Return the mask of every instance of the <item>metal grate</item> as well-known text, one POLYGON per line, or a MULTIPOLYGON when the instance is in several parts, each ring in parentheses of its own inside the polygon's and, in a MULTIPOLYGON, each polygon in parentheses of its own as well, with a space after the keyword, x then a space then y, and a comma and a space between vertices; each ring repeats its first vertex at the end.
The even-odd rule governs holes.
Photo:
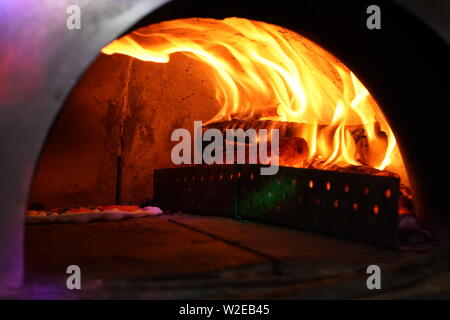
POLYGON ((214 166, 197 166, 155 170, 154 181, 154 202, 161 207, 175 211, 182 211, 187 213, 233 217, 278 225, 282 225, 347 239, 358 240, 386 246, 394 246, 397 240, 399 182, 397 178, 319 170, 281 167, 275 176, 261 176, 259 165, 216 165, 214 166))

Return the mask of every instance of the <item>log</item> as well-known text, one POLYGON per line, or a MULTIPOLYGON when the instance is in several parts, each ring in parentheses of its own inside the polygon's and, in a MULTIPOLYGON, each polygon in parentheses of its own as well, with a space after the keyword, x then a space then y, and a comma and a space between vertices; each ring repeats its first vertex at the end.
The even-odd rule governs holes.
MULTIPOLYGON (((296 167, 304 167, 308 158, 309 154, 309 150, 307 142, 303 138, 299 137, 284 137, 279 139, 279 165, 283 166, 296 167)), ((233 159, 234 163, 237 163, 237 152, 238 144, 234 142, 226 142, 222 150, 223 152, 223 163, 226 163, 227 147, 233 151, 233 159)), ((250 144, 246 143, 243 146, 245 150, 245 163, 250 163, 261 164, 259 157, 254 158, 249 156, 250 144)), ((271 145, 269 140, 267 147, 269 158, 271 155, 271 145)))
POLYGON ((257 130, 262 129, 278 129, 280 133, 280 138, 285 137, 289 137, 298 136, 294 133, 307 129, 308 124, 303 124, 292 122, 287 122, 268 120, 242 120, 234 119, 232 120, 212 123, 210 124, 204 125, 204 129, 215 128, 220 130, 224 134, 227 129, 241 129, 245 130, 249 129, 253 129, 257 130))
POLYGON ((254 119, 271 118, 275 118, 279 116, 277 112, 278 108, 278 105, 275 106, 257 109, 255 110, 249 110, 245 112, 235 113, 230 115, 231 119, 235 120, 244 119, 254 119))
POLYGON ((303 167, 308 159, 309 155, 309 148, 307 142, 303 138, 299 137, 285 137, 280 139, 279 146, 279 164, 282 166, 299 167, 303 167))
POLYGON ((327 170, 334 171, 349 173, 362 174, 378 176, 382 176, 399 178, 398 174, 385 170, 379 170, 369 166, 353 166, 341 167, 334 165, 327 166, 323 166, 322 164, 316 161, 311 163, 309 166, 311 168, 318 168, 327 170))
MULTIPOLYGON (((280 138, 298 137, 303 138, 307 133, 312 131, 312 124, 292 122, 288 122, 269 120, 245 120, 234 119, 226 121, 217 122, 204 125, 204 130, 211 128, 219 129, 224 135, 227 129, 244 129, 242 130, 254 129, 258 131, 260 129, 278 129, 280 138)), ((379 164, 382 160, 387 150, 388 144, 387 135, 381 129, 379 123, 374 123, 376 133, 378 137, 376 145, 372 144, 369 150, 369 145, 366 131, 363 125, 351 125, 345 127, 351 134, 355 142, 356 148, 356 158, 363 164, 369 166, 374 166, 379 164)), ((334 130, 338 126, 322 125, 317 125, 317 132, 324 130, 334 130)))

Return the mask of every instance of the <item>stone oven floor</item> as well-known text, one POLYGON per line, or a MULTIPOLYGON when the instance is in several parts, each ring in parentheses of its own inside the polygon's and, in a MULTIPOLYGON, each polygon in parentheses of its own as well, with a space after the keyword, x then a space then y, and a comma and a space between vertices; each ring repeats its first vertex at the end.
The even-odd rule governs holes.
POLYGON ((18 290, 0 293, 2 297, 13 298, 52 299, 199 299, 207 298, 256 299, 287 298, 291 299, 366 298, 450 298, 450 254, 448 246, 429 248, 422 253, 398 251, 378 248, 371 245, 326 237, 284 228, 222 218, 177 214, 171 214, 159 217, 131 219, 123 221, 31 226, 26 226, 26 276, 24 288, 18 290), (366 286, 366 267, 372 264, 380 265, 382 272, 382 290, 369 291, 366 286), (66 268, 70 265, 80 265, 82 276, 82 290, 66 290, 66 268))

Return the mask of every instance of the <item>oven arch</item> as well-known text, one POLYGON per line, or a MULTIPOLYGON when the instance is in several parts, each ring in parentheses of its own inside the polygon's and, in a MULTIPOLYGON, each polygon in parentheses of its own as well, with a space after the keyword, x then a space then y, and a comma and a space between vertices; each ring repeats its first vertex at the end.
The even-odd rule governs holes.
MULTIPOLYGON (((446 170, 438 168, 427 155, 430 145, 424 138, 431 134, 444 137, 446 133, 446 110, 441 110, 441 115, 425 126, 432 132, 424 133, 419 131, 415 122, 422 115, 414 106, 442 106, 448 88, 447 69, 448 42, 441 38, 420 21, 390 1, 376 1, 381 8, 387 8, 391 15, 399 14, 406 26, 387 19, 380 34, 374 33, 367 37, 366 30, 360 30, 357 26, 365 26, 364 13, 361 18, 358 14, 370 1, 353 1, 341 2, 338 10, 347 10, 350 20, 327 30, 324 25, 315 31, 313 19, 340 20, 337 14, 335 1, 301 1, 298 11, 289 9, 292 3, 283 7, 281 2, 264 4, 260 0, 256 11, 255 4, 242 5, 242 1, 213 2, 201 1, 130 0, 104 4, 97 1, 84 1, 82 5, 82 31, 69 30, 65 27, 65 8, 72 3, 68 0, 47 3, 36 6, 29 0, 19 0, 5 6, 6 17, 1 21, 4 32, 0 35, 2 68, 0 75, 3 85, 0 89, 1 104, 0 111, 0 143, 2 147, 0 196, 3 206, 0 215, 0 287, 17 286, 23 282, 23 215, 34 169, 47 134, 64 100, 78 79, 104 45, 126 31, 136 22, 143 24, 195 14, 216 17, 232 16, 241 11, 241 16, 280 24, 309 37, 340 58, 371 90, 390 120, 409 166, 409 172, 414 172, 413 187, 419 195, 423 189, 429 189, 427 199, 419 200, 423 213, 430 212, 444 213, 450 198, 444 187, 448 177, 446 170), (419 50, 423 65, 411 72, 415 59, 403 54, 419 50), (433 90, 434 96, 409 97, 405 102, 401 97, 420 90, 433 90), (392 90, 398 83, 400 73, 413 74, 399 91, 392 90), (357 36, 351 41, 345 38, 345 31, 355 29, 357 36), (396 36, 410 31, 411 36, 401 40, 396 36), (291 10, 289 21, 282 13, 291 10), (303 30, 293 26, 301 20, 303 30), (413 76, 420 77, 420 81, 414 83, 413 76), (387 53, 394 55, 386 61, 387 53), (359 47, 353 47, 352 43, 358 43, 359 47), (272 20, 264 15, 271 14, 272 20)), ((441 141, 431 141, 432 147, 438 147, 441 141)))

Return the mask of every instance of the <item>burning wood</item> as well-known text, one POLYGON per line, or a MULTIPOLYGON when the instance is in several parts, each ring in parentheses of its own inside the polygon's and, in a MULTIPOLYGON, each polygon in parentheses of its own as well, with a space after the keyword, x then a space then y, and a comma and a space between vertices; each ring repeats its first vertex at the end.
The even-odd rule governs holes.
POLYGON ((308 168, 320 169, 324 169, 332 171, 344 172, 348 173, 363 174, 378 176, 386 176, 399 178, 398 174, 385 170, 379 170, 374 168, 370 166, 353 166, 341 167, 334 165, 328 166, 324 168, 322 164, 317 161, 310 164, 308 168))
MULTIPOLYGON (((387 176, 399 178, 399 174, 386 170, 379 170, 373 167, 371 163, 379 161, 381 156, 385 153, 388 146, 386 133, 382 132, 378 124, 374 124, 375 132, 384 143, 379 144, 373 149, 368 149, 368 141, 366 132, 364 126, 349 126, 347 129, 351 134, 355 142, 358 157, 361 161, 361 165, 354 165, 340 166, 319 158, 313 159, 309 159, 310 155, 308 143, 300 135, 307 130, 312 125, 292 122, 285 122, 269 120, 244 120, 234 119, 232 120, 214 123, 204 126, 204 129, 213 128, 219 129, 225 135, 226 129, 240 129, 244 130, 253 129, 278 129, 280 133, 280 140, 279 151, 280 155, 279 162, 281 166, 299 167, 328 170, 341 172, 372 175, 379 176, 387 176)), ((399 214, 415 217, 415 211, 412 199, 412 194, 410 188, 403 184, 401 186, 399 200, 399 214)), ((325 130, 330 126, 319 125, 318 130, 325 130)), ((248 154, 248 145, 246 145, 246 154, 248 154)))
POLYGON ((394 160, 391 156, 396 148, 395 137, 379 107, 367 89, 347 67, 325 50, 307 39, 289 30, 262 22, 239 18, 220 20, 195 18, 169 21, 149 26, 115 41, 101 51, 106 54, 125 54, 143 61, 169 64, 173 53, 188 53, 189 57, 202 62, 210 68, 208 74, 214 87, 217 101, 222 108, 209 121, 214 128, 269 129, 278 129, 281 137, 301 137, 309 144, 309 160, 322 159, 328 164, 336 164, 341 166, 366 165, 384 170, 394 160))
MULTIPOLYGON (((319 155, 317 158, 311 159, 309 151, 311 149, 306 140, 306 136, 311 132, 316 132, 319 136, 321 132, 337 130, 337 126, 325 125, 319 125, 314 129, 314 125, 303 123, 268 120, 247 120, 231 119, 233 120, 211 123, 204 126, 204 129, 214 128, 220 130, 225 136, 226 130, 235 130, 240 129, 244 130, 253 129, 278 129, 280 138, 280 164, 283 165, 297 167, 308 167, 333 170, 338 170, 339 166, 332 163, 330 164, 319 155), (298 161, 295 161, 295 156, 297 156, 298 161)), ((373 126, 374 131, 377 136, 377 143, 369 148, 368 138, 366 130, 363 125, 346 126, 345 131, 349 133, 353 138, 355 146, 356 159, 360 161, 362 165, 366 166, 367 174, 371 174, 369 168, 382 161, 387 151, 388 145, 387 135, 381 129, 379 124, 375 123, 373 126)), ((375 172, 379 172, 375 168, 375 172)))
POLYGON ((309 150, 307 142, 303 138, 299 137, 285 137, 280 139, 279 150, 279 164, 283 166, 292 166, 290 167, 302 166, 307 160, 309 156, 309 150))
MULTIPOLYGON (((306 140, 301 137, 291 136, 286 136, 285 134, 279 138, 279 165, 294 167, 303 167, 309 156, 309 148, 306 140)), ((260 163, 260 159, 256 159, 251 158, 253 153, 249 152, 252 145, 255 145, 250 142, 243 143, 225 140, 223 148, 223 163, 226 163, 227 155, 231 150, 232 153, 233 163, 238 163, 237 154, 236 150, 241 146, 245 151, 245 163, 251 163, 255 164, 260 163)), ((242 127, 235 127, 232 129, 241 129, 245 130, 250 129, 267 129, 267 127, 262 125, 267 124, 265 121, 259 121, 260 126, 252 127, 245 127, 246 121, 241 122, 242 127)), ((215 125, 204 126, 204 131, 212 128, 219 129, 227 140, 226 131, 229 128, 220 124, 216 127, 215 125)), ((270 131, 269 131, 267 147, 269 157, 271 154, 270 131)), ((283 124, 280 122, 270 121, 276 124, 283 124)), ((251 120, 250 123, 254 123, 251 120)))

